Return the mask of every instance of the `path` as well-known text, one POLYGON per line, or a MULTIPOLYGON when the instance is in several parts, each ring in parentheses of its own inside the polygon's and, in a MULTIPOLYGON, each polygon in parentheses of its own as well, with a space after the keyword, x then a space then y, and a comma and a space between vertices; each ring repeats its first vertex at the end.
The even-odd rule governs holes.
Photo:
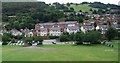
POLYGON ((44 48, 36 46, 32 46, 28 47, 24 47, 17 49, 20 50, 58 50, 55 48, 44 48))

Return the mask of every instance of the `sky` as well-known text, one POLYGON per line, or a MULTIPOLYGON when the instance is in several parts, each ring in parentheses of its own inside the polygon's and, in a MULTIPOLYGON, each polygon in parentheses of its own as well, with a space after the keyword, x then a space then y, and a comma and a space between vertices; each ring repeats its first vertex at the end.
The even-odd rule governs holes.
POLYGON ((70 2, 75 3, 80 3, 85 1, 88 2, 101 2, 106 4, 111 3, 109 4, 114 4, 118 5, 118 3, 120 0, 36 0, 39 1, 44 1, 46 3, 52 3, 56 2, 63 3, 69 3, 67 2, 72 3, 70 2))

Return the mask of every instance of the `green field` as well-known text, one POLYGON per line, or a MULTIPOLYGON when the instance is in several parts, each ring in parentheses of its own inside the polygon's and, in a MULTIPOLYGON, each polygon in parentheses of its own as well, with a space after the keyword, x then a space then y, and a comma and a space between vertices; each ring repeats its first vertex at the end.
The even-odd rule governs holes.
POLYGON ((96 8, 90 7, 89 4, 83 4, 77 5, 71 4, 69 8, 68 6, 69 9, 71 7, 74 8, 75 11, 83 10, 81 11, 91 13, 90 8, 92 8, 94 10, 99 10, 96 8))
POLYGON ((3 56, 2 60, 5 61, 118 61, 118 50, 113 48, 107 47, 103 45, 82 45, 78 46, 72 45, 44 45, 40 47, 45 48, 57 48, 54 50, 21 50, 19 49, 24 47, 20 46, 3 46, 2 49, 3 56))

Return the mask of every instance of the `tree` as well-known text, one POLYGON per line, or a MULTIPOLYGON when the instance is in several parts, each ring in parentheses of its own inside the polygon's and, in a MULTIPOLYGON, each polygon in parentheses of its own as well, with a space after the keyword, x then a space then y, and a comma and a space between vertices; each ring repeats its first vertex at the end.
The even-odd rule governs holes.
POLYGON ((42 42, 43 40, 43 38, 39 37, 34 37, 34 41, 37 42, 42 42))
POLYGON ((86 33, 84 37, 84 41, 86 42, 90 42, 92 44, 99 44, 102 40, 102 36, 101 32, 97 31, 90 31, 86 33))
POLYGON ((10 37, 6 35, 3 35, 2 37, 2 41, 5 42, 9 42, 10 41, 10 37))
POLYGON ((23 40, 27 43, 29 43, 33 41, 33 37, 27 37, 23 40))
POLYGON ((69 39, 70 41, 74 41, 74 37, 75 35, 76 34, 73 33, 69 34, 69 39))
POLYGON ((93 14, 97 14, 97 11, 95 10, 94 9, 93 14))
POLYGON ((49 36, 50 39, 55 39, 59 38, 59 36, 49 36))
POLYGON ((79 10, 79 12, 82 12, 82 10, 79 10))
POLYGON ((105 38, 106 37, 108 41, 110 41, 116 37, 117 35, 117 30, 115 28, 111 27, 109 27, 105 34, 105 38))
POLYGON ((93 11, 91 7, 90 10, 91 11, 93 11))
POLYGON ((71 7, 70 10, 72 12, 74 12, 74 8, 71 7))
POLYGON ((76 44, 78 45, 83 44, 83 39, 84 41, 83 36, 84 38, 84 33, 82 32, 77 32, 74 37, 74 40, 78 42, 76 44))
POLYGON ((81 23, 83 22, 83 17, 81 16, 77 18, 77 22, 78 20, 80 24, 81 23))
POLYGON ((68 8, 70 5, 70 3, 67 3, 68 8))
POLYGON ((37 45, 42 45, 43 39, 44 38, 38 37, 34 37, 34 41, 37 42, 37 45))
POLYGON ((69 41, 69 39, 68 35, 61 35, 59 38, 60 42, 65 42, 69 41))
POLYGON ((16 39, 20 40, 24 38, 24 35, 18 35, 17 34, 16 39))
POLYGON ((120 39, 120 32, 118 32, 118 35, 117 33, 118 36, 119 41, 120 39))
POLYGON ((94 29, 96 30, 97 25, 95 21, 94 24, 94 29))
POLYGON ((15 43, 16 39, 14 38, 12 38, 11 41, 13 43, 15 43))

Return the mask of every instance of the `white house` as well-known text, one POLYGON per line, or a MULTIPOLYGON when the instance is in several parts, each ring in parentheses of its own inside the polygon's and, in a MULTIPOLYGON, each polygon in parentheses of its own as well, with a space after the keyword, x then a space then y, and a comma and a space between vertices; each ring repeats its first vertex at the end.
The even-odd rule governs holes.
POLYGON ((60 36, 62 32, 61 33, 61 28, 60 27, 58 28, 50 28, 49 33, 50 36, 60 36))
POLYGON ((79 31, 79 27, 73 26, 75 27, 67 27, 67 31, 69 34, 73 33, 77 33, 79 31))
POLYGON ((13 29, 9 32, 13 34, 11 35, 17 36, 18 35, 22 35, 22 32, 19 31, 15 29, 13 29))
POLYGON ((47 36, 48 32, 47 28, 40 28, 39 32, 38 30, 37 36, 47 36))
POLYGON ((85 33, 86 31, 90 30, 94 30, 94 26, 82 26, 81 29, 81 31, 85 33))

